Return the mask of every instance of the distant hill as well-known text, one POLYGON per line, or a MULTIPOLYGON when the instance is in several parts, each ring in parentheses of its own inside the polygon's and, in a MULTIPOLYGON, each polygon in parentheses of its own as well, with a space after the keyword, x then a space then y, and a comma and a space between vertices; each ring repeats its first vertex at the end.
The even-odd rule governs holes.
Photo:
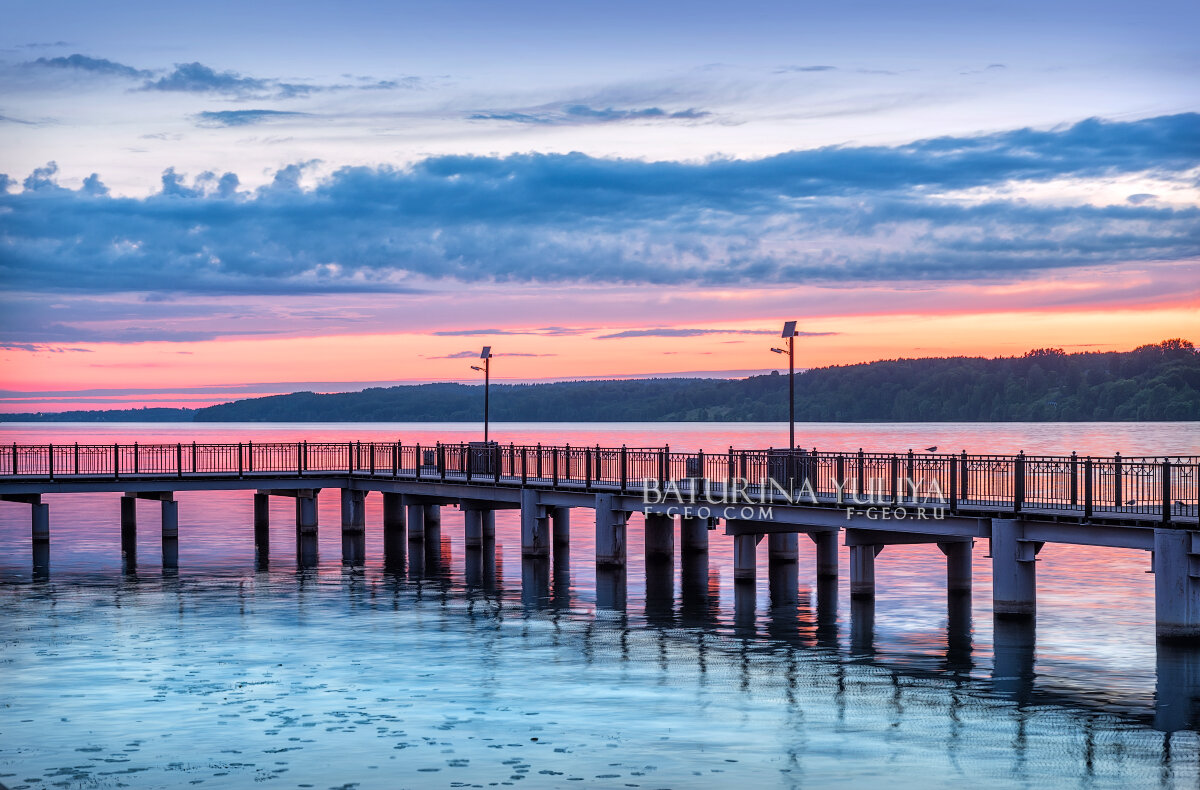
MULTIPOLYGON (((1189 341, 1175 339, 1125 352, 1065 354, 1061 349, 1037 349, 1019 357, 989 359, 968 357, 904 359, 812 369, 796 375, 796 414, 802 421, 1109 421, 1200 420, 1200 355, 1189 341)), ((740 379, 648 379, 491 385, 491 419, 495 421, 775 421, 787 419, 787 375, 774 374, 740 379)), ((0 420, 68 420, 138 421, 177 420, 245 422, 474 421, 482 416, 482 386, 438 383, 329 394, 305 392, 236 401, 195 410, 156 409, 0 416, 0 420)))

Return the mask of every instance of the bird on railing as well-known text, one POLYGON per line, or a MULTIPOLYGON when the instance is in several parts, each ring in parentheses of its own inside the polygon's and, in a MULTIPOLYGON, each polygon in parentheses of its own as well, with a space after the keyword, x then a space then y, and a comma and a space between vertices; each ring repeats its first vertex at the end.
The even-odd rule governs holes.
POLYGON ((925 448, 926 453, 927 452, 936 452, 939 446, 936 445, 925 448))
POLYGON ((1125 501, 1125 505, 1133 505, 1137 503, 1137 499, 1131 499, 1126 502, 1125 501))

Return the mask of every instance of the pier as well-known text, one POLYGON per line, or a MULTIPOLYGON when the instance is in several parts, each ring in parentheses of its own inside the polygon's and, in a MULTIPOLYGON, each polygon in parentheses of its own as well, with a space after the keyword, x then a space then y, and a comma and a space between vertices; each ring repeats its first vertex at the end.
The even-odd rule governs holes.
POLYGON ((661 564, 707 552, 711 531, 721 529, 734 540, 734 580, 751 581, 757 577, 756 546, 766 539, 771 567, 794 568, 800 551, 814 550, 819 580, 836 591, 839 544, 849 552, 851 597, 867 608, 876 592, 875 567, 892 544, 927 544, 944 555, 948 598, 971 595, 973 541, 989 540, 995 617, 1019 621, 1036 615, 1036 556, 1046 542, 1148 551, 1155 580, 1155 631, 1161 641, 1200 642, 1200 458, 1149 458, 841 452, 772 449, 682 453, 658 448, 379 443, 246 443, 232 444, 12 445, 0 448, 0 500, 29 505, 34 571, 46 573, 50 563, 51 516, 44 495, 95 492, 120 493, 122 551, 136 552, 137 499, 159 502, 164 569, 177 567, 180 535, 177 491, 245 490, 254 494, 253 539, 262 557, 269 552, 269 497, 294 499, 298 562, 316 561, 317 495, 324 489, 340 490, 343 561, 362 563, 366 496, 381 494, 385 551, 397 550, 411 540, 438 542, 446 506, 458 507, 468 549, 494 541, 496 510, 519 510, 522 555, 535 563, 570 546, 572 508, 595 511, 595 563, 603 569, 623 569, 629 550, 625 532, 631 518, 644 518, 646 566, 661 564))

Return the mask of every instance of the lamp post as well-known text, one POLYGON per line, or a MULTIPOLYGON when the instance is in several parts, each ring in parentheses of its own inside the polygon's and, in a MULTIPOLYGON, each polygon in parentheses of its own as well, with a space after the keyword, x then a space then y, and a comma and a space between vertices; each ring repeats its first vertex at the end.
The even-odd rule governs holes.
POLYGON ((484 366, 482 367, 472 365, 472 370, 481 371, 485 373, 485 391, 484 414, 484 439, 485 445, 488 441, 489 416, 490 376, 490 359, 492 355, 490 346, 485 346, 482 350, 480 357, 484 362, 484 366))
POLYGON ((788 340, 787 349, 775 348, 770 349, 776 353, 787 354, 789 359, 789 451, 795 448, 794 426, 795 422, 795 398, 794 375, 795 371, 794 360, 794 338, 796 334, 796 321, 787 321, 784 326, 781 337, 788 340))

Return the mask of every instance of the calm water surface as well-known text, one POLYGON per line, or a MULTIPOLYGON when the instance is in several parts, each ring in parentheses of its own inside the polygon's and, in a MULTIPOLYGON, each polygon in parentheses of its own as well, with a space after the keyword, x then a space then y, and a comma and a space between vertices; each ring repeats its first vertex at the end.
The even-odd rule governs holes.
MULTIPOLYGON (((445 507, 439 545, 411 544, 402 561, 384 564, 379 496, 367 497, 366 563, 343 567, 337 491, 320 495, 320 563, 297 569, 291 501, 272 502, 271 557, 264 568, 255 561, 250 492, 180 494, 180 570, 161 569, 156 504, 142 501, 136 566, 122 566, 117 494, 51 496, 50 578, 32 579, 27 505, 0 503, 0 783, 8 787, 488 787, 827 787, 1008 787, 1196 787, 1200 777, 1197 701, 1200 663, 1193 652, 1155 649, 1150 557, 1142 552, 1048 545, 1039 556, 1037 627, 993 626, 986 541, 975 547, 975 594, 965 601, 946 600, 943 558, 934 546, 889 546, 877 559, 878 596, 873 609, 849 601, 845 551, 840 588, 817 588, 811 544, 803 539, 799 567, 768 569, 764 541, 755 585, 733 584, 731 540, 714 531, 709 556, 648 569, 642 558, 641 518, 630 519, 627 571, 596 573, 590 510, 573 511, 571 556, 522 562, 517 514, 499 511, 495 547, 466 552, 459 511, 445 507)), ((799 443, 821 449, 905 450, 936 445, 943 451, 1157 455, 1200 454, 1198 425, 1180 424, 802 424, 799 443)), ((4 442, 395 440, 426 443, 476 439, 477 425, 109 425, 4 425, 4 442)), ((502 441, 721 449, 785 444, 787 427, 774 424, 508 425, 492 427, 502 441)))

